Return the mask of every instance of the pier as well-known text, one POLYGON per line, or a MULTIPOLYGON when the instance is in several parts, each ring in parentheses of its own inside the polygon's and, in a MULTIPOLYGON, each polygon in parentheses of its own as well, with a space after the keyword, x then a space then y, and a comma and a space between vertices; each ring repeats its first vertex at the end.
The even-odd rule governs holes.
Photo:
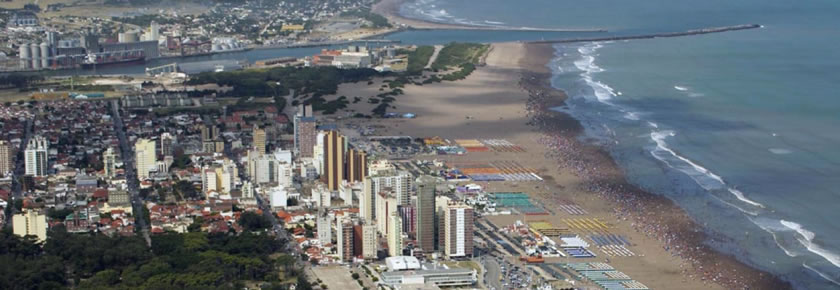
POLYGON ((692 30, 681 32, 662 33, 638 35, 619 36, 592 38, 578 38, 552 40, 530 41, 525 43, 538 44, 546 44, 567 43, 586 42, 609 41, 631 40, 636 39, 644 39, 663 38, 687 36, 725 32, 761 28, 762 26, 758 24, 747 24, 743 25, 707 28, 692 30))

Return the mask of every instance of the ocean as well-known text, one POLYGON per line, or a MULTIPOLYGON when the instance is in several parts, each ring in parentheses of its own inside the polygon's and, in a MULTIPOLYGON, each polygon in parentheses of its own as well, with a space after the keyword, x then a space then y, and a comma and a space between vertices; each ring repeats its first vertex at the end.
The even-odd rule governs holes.
POLYGON ((595 0, 583 1, 549 0, 506 1, 498 0, 418 0, 402 5, 402 15, 442 22, 495 26, 556 28, 605 28, 610 36, 681 31, 698 28, 757 23, 765 26, 760 29, 675 38, 555 45, 556 56, 549 65, 555 74, 551 83, 571 96, 565 107, 556 109, 568 112, 580 120, 586 129, 587 139, 605 146, 623 169, 631 182, 654 193, 665 195, 679 204, 710 233, 709 244, 763 270, 779 275, 799 289, 837 289, 840 285, 840 223, 840 158, 840 29, 840 2, 824 0, 800 1, 763 0, 711 1, 660 0, 636 1, 595 0))

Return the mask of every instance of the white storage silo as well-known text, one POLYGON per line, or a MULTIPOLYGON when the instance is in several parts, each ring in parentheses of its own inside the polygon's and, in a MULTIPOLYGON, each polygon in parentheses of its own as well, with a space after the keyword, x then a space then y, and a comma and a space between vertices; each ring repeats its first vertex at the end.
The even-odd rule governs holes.
POLYGON ((46 68, 50 67, 50 61, 49 59, 51 55, 50 54, 50 45, 46 42, 42 42, 40 45, 41 63, 42 68, 46 68))
POLYGON ((29 44, 21 44, 19 48, 19 55, 21 68, 24 69, 31 68, 31 54, 29 46, 29 44))
POLYGON ((32 42, 29 46, 32 58, 32 62, 31 60, 33 70, 34 69, 40 69, 41 61, 40 51, 40 47, 36 44, 32 42))

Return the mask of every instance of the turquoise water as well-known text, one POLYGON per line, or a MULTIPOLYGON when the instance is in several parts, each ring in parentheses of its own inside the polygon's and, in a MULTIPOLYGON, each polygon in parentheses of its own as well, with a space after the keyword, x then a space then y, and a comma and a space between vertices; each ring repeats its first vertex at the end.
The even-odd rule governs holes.
POLYGON ((833 1, 688 1, 540 0, 518 1, 484 0, 420 0, 403 6, 403 15, 467 24, 560 28, 605 28, 615 35, 678 31, 707 27, 754 23, 765 25, 760 29, 690 37, 556 46, 557 56, 549 66, 556 72, 552 83, 572 96, 565 109, 582 121, 589 135, 607 146, 633 182, 653 192, 671 197, 712 233, 709 243, 751 264, 777 274, 802 289, 837 289, 840 285, 840 226, 835 221, 840 219, 840 158, 840 43, 840 3, 833 1))

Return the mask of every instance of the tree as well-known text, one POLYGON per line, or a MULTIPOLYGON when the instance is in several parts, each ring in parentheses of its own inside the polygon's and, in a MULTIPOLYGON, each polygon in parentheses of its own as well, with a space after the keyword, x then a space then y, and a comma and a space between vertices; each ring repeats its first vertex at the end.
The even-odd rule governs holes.
POLYGON ((114 285, 119 282, 120 275, 117 271, 110 269, 98 272, 90 279, 86 281, 82 285, 83 288, 97 288, 110 286, 114 285))
POLYGON ((271 227, 271 222, 264 216, 251 211, 243 212, 238 221, 239 224, 249 231, 254 231, 263 230, 271 227))
POLYGON ((350 276, 355 280, 356 280, 360 278, 359 274, 358 273, 354 273, 350 276))

